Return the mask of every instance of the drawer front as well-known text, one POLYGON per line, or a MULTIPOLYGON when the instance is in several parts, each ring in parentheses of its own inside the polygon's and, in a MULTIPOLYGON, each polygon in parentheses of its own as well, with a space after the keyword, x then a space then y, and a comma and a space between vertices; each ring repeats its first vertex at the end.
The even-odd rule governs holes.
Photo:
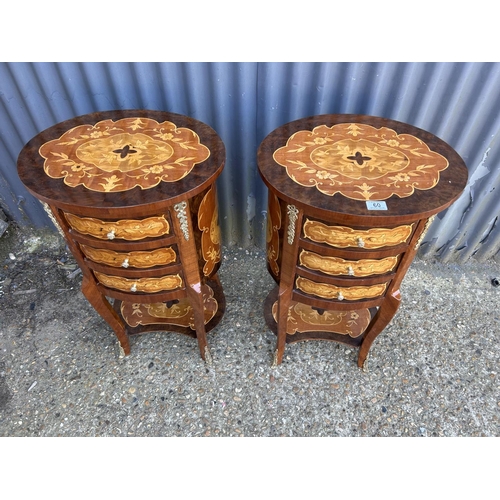
POLYGON ((385 293, 388 283, 376 284, 378 285, 364 286, 340 287, 335 285, 317 282, 312 281, 306 278, 298 277, 296 281, 296 285, 298 289, 305 293, 326 299, 347 300, 351 301, 375 298, 381 296, 385 293))
POLYGON ((279 230, 282 224, 279 200, 273 193, 269 192, 268 199, 267 225, 266 228, 266 244, 267 262, 272 273, 277 279, 280 270, 279 267, 280 245, 279 230))
POLYGON ((150 251, 116 252, 111 250, 94 248, 84 245, 79 245, 86 257, 95 262, 115 267, 147 268, 170 264, 176 261, 176 252, 170 247, 162 248, 150 251))
POLYGON ((407 242, 413 232, 413 225, 405 225, 389 229, 383 228, 375 228, 364 230, 358 230, 342 226, 329 226, 320 222, 307 219, 304 225, 304 236, 313 241, 319 243, 324 243, 337 248, 347 248, 351 247, 369 249, 375 249, 389 246, 393 246, 407 242))
POLYGON ((113 288, 125 292, 134 292, 155 293, 165 291, 174 290, 183 286, 183 279, 178 275, 169 275, 158 278, 147 278, 133 279, 115 276, 112 276, 95 271, 93 272, 100 283, 109 288, 113 288))
POLYGON ((81 233, 105 240, 122 239, 129 241, 135 241, 147 238, 159 237, 168 234, 170 229, 169 224, 164 216, 152 217, 140 220, 103 221, 95 218, 81 218, 69 213, 65 213, 65 217, 71 227, 81 233))
POLYGON ((393 256, 381 259, 362 259, 355 261, 347 260, 337 257, 321 256, 313 252, 302 250, 299 259, 300 265, 312 270, 335 276, 345 275, 359 277, 365 277, 375 275, 385 274, 392 271, 396 267, 398 260, 398 256, 393 256))

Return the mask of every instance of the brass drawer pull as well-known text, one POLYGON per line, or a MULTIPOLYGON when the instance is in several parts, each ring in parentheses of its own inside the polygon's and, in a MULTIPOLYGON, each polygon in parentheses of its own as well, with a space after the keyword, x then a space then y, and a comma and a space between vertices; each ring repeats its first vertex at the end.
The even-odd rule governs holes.
POLYGON ((111 231, 107 233, 107 237, 109 240, 113 240, 115 237, 115 231, 114 229, 112 230, 111 231))
POLYGON ((360 237, 357 238, 357 243, 358 247, 363 248, 364 248, 365 244, 364 240, 360 237))
POLYGON ((121 265, 121 267, 128 268, 129 266, 129 260, 130 259, 126 258, 121 265))
POLYGON ((135 282, 130 289, 130 291, 135 292, 137 291, 137 286, 135 282))

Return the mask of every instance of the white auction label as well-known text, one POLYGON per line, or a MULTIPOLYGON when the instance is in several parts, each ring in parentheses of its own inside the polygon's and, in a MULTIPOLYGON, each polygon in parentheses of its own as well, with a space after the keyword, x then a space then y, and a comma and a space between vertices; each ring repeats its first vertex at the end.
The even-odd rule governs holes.
POLYGON ((385 201, 367 201, 366 203, 368 211, 369 210, 387 210, 387 205, 385 201))

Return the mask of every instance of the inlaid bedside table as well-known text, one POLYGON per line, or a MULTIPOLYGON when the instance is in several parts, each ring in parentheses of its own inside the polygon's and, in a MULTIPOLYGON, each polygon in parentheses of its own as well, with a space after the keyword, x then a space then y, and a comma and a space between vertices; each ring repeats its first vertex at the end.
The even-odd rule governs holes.
POLYGON ((93 113, 62 122, 43 131, 26 144, 18 157, 18 174, 28 190, 40 200, 66 239, 68 246, 82 270, 82 293, 114 331, 124 355, 130 354, 129 335, 153 331, 176 331, 197 339, 202 359, 211 361, 205 334, 216 326, 224 313, 225 299, 217 273, 221 260, 220 237, 215 180, 224 169, 225 147, 213 129, 197 120, 173 113, 145 110, 123 110, 93 113))
POLYGON ((267 325, 278 336, 274 364, 281 364, 286 343, 316 339, 336 341, 359 349, 358 366, 363 367, 373 341, 394 317, 401 300, 400 285, 434 216, 451 205, 462 194, 468 179, 467 168, 458 154, 442 140, 425 131, 404 123, 376 117, 357 115, 320 115, 293 121, 274 130, 262 142, 258 151, 258 165, 261 176, 268 188, 267 267, 277 284, 267 297, 264 307, 267 325))

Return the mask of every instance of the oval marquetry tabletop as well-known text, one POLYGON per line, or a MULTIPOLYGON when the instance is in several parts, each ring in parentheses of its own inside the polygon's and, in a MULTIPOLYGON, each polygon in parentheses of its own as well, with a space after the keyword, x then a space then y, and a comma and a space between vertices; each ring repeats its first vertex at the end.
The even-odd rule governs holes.
POLYGON ((26 187, 44 201, 54 203, 63 208, 85 213, 94 208, 103 208, 110 216, 124 207, 130 208, 147 206, 149 210, 158 203, 175 203, 200 192, 221 174, 226 156, 224 145, 214 130, 200 121, 179 114, 148 110, 118 110, 100 112, 81 116, 57 124, 43 131, 26 144, 18 157, 18 174, 26 187))

